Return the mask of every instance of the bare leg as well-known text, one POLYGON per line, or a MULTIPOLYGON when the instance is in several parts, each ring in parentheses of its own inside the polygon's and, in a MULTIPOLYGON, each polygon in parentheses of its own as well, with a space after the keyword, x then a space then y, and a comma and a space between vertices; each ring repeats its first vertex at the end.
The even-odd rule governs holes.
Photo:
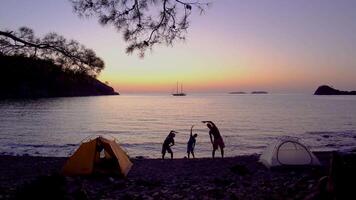
POLYGON ((215 153, 216 149, 213 149, 212 154, 212 158, 215 158, 215 153))
POLYGON ((221 148, 220 147, 221 153, 222 158, 224 158, 224 150, 225 149, 221 148))
POLYGON ((192 150, 191 154, 192 153, 193 158, 195 158, 194 152, 192 150))
POLYGON ((162 153, 162 159, 164 159, 165 153, 162 153))
POLYGON ((188 152, 188 160, 190 157, 190 152, 188 152))
POLYGON ((171 159, 173 159, 173 151, 171 154, 171 159))

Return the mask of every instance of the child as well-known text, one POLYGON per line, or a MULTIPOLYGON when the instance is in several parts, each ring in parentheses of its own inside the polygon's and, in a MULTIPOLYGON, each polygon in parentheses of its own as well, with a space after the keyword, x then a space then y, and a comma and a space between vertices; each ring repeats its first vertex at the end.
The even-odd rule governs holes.
POLYGON ((192 132, 192 128, 193 130, 194 125, 191 126, 190 136, 189 140, 187 144, 187 148, 188 160, 190 157, 190 152, 192 155, 194 159, 195 157, 194 153, 194 149, 196 142, 196 137, 199 135, 195 134, 193 136, 192 132))
POLYGON ((173 159, 173 153, 171 149, 172 148, 170 147, 174 145, 174 141, 175 133, 177 133, 176 131, 172 130, 168 135, 163 143, 162 148, 162 158, 163 160, 166 152, 167 152, 171 154, 171 159, 173 159))

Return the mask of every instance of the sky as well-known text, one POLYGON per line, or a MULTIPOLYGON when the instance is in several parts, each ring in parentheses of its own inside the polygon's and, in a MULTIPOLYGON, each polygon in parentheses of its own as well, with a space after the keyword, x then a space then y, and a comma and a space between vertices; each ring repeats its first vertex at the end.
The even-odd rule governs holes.
POLYGON ((39 37, 49 32, 56 32, 70 39, 74 39, 92 49, 104 60, 106 67, 98 78, 102 81, 106 81, 120 93, 143 93, 150 92, 169 93, 173 92, 177 81, 183 82, 186 93, 203 92, 219 92, 264 90, 273 93, 312 93, 319 85, 326 84, 345 90, 356 90, 356 0, 297 0, 211 0, 212 4, 202 16, 196 12, 190 17, 191 24, 189 28, 186 41, 177 42, 172 46, 157 46, 142 59, 135 54, 129 55, 125 53, 126 44, 123 40, 123 36, 112 27, 99 25, 96 18, 80 18, 74 13, 70 2, 66 0, 0 0, 0 29, 16 29, 22 26, 31 27, 39 37))

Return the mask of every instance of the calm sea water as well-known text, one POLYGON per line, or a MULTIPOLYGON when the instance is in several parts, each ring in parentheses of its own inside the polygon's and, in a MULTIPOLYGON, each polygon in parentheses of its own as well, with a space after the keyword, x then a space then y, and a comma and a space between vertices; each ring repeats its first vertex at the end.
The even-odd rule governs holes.
POLYGON ((43 156, 67 156, 73 153, 83 139, 93 135, 104 135, 115 138, 126 150, 130 156, 160 157, 161 145, 167 134, 172 129, 181 132, 175 137, 176 143, 173 149, 176 158, 185 156, 190 126, 195 124, 194 133, 198 134, 196 149, 196 157, 206 157, 211 155, 211 145, 209 139, 207 127, 200 122, 204 120, 211 120, 215 122, 223 136, 226 146, 226 156, 231 156, 256 153, 261 153, 266 146, 280 136, 298 136, 304 144, 317 151, 332 150, 348 151, 356 148, 356 96, 324 96, 302 95, 279 95, 275 94, 261 95, 230 95, 219 94, 201 95, 196 94, 183 97, 175 97, 167 95, 130 95, 91 97, 57 98, 33 100, 0 101, 0 153, 13 155, 24 154, 43 156))

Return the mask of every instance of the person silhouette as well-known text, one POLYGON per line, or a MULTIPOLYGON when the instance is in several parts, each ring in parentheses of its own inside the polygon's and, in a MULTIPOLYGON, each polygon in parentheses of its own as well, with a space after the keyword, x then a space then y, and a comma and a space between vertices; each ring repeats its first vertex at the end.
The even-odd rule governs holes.
POLYGON ((190 158, 190 154, 192 154, 193 158, 195 158, 194 151, 195 146, 196 142, 196 137, 199 135, 195 134, 193 136, 192 131, 192 130, 194 126, 193 124, 191 127, 190 133, 190 137, 187 144, 187 151, 188 159, 190 158))
POLYGON ((212 157, 213 158, 215 158, 215 152, 219 147, 221 151, 221 153, 222 159, 224 156, 224 151, 225 145, 223 141, 222 137, 219 130, 215 124, 211 121, 202 121, 202 123, 206 123, 208 128, 209 128, 209 132, 210 140, 213 146, 212 157))
POLYGON ((166 152, 170 153, 171 155, 171 159, 173 159, 173 153, 171 148, 174 144, 174 141, 175 133, 179 133, 173 130, 172 129, 164 141, 162 147, 162 159, 164 159, 166 152))

